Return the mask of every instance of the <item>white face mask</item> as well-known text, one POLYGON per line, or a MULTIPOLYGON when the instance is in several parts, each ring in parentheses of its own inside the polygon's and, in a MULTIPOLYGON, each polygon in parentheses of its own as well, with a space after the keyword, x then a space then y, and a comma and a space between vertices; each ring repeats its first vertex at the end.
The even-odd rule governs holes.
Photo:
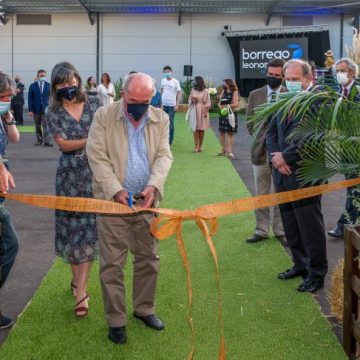
POLYGON ((0 102, 0 115, 4 115, 10 111, 10 104, 12 103, 8 102, 0 102))
POLYGON ((347 84, 349 81, 348 77, 346 72, 338 72, 336 75, 337 81, 339 84, 343 86, 347 84))

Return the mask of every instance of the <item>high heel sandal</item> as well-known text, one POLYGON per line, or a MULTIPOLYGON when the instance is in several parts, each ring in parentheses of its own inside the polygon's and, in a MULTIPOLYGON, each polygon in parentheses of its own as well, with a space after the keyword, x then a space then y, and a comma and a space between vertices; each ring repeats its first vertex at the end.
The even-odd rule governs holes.
POLYGON ((223 150, 216 155, 218 156, 226 156, 227 154, 228 153, 224 150, 223 150))
POLYGON ((86 300, 89 300, 89 297, 87 293, 86 294, 84 298, 83 297, 80 301, 79 300, 75 306, 75 314, 77 318, 81 318, 87 316, 88 314, 89 307, 81 306, 79 306, 80 304, 86 300))
POLYGON ((76 297, 77 286, 71 281, 70 288, 72 292, 74 297, 76 297))

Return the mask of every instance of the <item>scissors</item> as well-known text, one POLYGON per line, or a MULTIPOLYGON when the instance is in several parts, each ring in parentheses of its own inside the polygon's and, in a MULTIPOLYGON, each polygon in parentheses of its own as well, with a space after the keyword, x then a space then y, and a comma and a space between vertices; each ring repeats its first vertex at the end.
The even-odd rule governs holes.
POLYGON ((128 206, 135 211, 134 204, 133 193, 129 191, 128 194, 128 206))

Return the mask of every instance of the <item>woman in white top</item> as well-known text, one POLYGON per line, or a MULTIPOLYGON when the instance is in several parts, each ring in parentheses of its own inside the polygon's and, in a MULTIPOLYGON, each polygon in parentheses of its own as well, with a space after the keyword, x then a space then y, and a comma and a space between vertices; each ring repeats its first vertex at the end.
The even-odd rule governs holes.
POLYGON ((115 94, 115 88, 111 81, 110 77, 108 73, 103 73, 101 79, 101 84, 97 87, 98 93, 98 94, 104 105, 110 104, 114 102, 115 94))

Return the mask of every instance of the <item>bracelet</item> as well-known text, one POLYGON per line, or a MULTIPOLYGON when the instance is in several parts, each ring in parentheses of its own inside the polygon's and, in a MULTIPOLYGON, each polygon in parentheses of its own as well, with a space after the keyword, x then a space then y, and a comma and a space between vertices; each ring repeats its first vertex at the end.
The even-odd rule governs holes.
POLYGON ((12 121, 6 122, 5 123, 7 126, 12 125, 16 125, 16 121, 14 119, 10 120, 12 121))

